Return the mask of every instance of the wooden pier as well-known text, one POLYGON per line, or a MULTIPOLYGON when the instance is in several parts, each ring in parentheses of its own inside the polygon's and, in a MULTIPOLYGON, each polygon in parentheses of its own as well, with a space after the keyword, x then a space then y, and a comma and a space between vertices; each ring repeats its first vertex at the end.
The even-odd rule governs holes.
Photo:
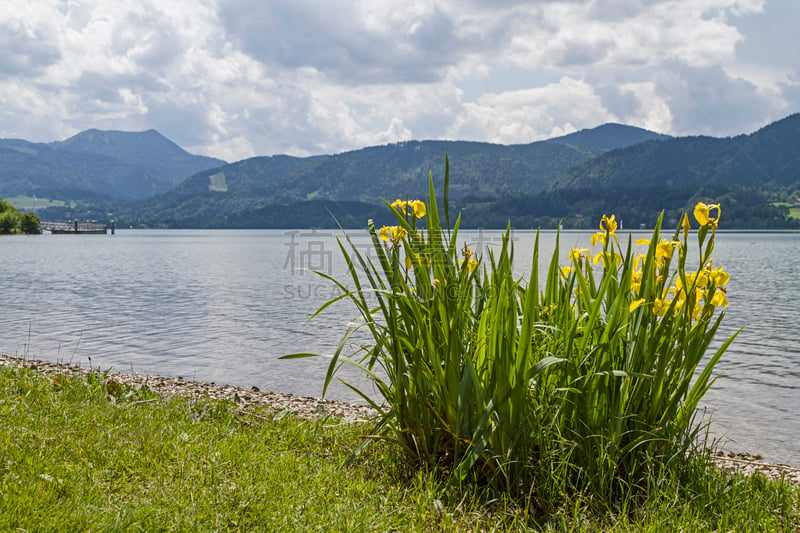
MULTIPOLYGON (((53 234, 107 234, 108 230, 106 224, 90 222, 81 223, 77 221, 67 222, 48 222, 42 221, 41 226, 43 232, 48 231, 53 234)), ((114 227, 112 223, 111 229, 111 233, 114 234, 114 227)))

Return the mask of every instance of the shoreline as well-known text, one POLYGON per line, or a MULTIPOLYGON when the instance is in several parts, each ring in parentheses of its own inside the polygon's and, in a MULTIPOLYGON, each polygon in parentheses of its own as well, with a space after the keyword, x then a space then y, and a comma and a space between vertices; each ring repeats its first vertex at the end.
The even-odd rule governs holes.
MULTIPOLYGON (((257 387, 246 388, 173 378, 115 371, 109 371, 105 381, 115 381, 121 385, 139 389, 144 386, 156 393, 167 397, 178 396, 201 399, 226 400, 236 404, 241 411, 262 408, 274 413, 285 411, 292 412, 303 418, 313 418, 321 415, 340 417, 349 421, 366 421, 376 416, 377 412, 369 406, 271 391, 262 391, 257 387)), ((67 363, 55 363, 43 360, 8 355, 0 353, 0 365, 24 368, 48 375, 62 375, 84 379, 93 371, 103 376, 106 372, 99 368, 87 368, 67 363)))
MULTIPOLYGON (((236 404, 241 411, 264 409, 272 413, 291 412, 302 418, 315 418, 321 416, 331 416, 354 422, 366 422, 377 416, 377 411, 368 406, 272 391, 262 391, 256 387, 247 388, 186 380, 180 378, 171 378, 113 371, 107 374, 99 368, 92 369, 66 363, 53 363, 48 361, 0 354, 0 366, 9 366, 28 369, 47 375, 63 375, 85 379, 93 371, 105 376, 107 382, 115 381, 120 385, 138 389, 145 385, 149 390, 166 397, 177 396, 202 399, 226 400, 236 404)), ((800 487, 800 468, 786 464, 765 462, 756 455, 719 451, 710 458, 717 467, 732 472, 739 472, 745 475, 760 473, 772 480, 783 480, 800 487)))

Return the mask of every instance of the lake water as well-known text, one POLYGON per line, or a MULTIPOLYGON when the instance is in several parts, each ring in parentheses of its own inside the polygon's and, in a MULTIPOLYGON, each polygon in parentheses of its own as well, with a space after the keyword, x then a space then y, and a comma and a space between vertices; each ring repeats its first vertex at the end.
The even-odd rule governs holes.
MULTIPOLYGON (((231 231, 177 230, 122 230, 113 235, 0 236, 0 353, 136 372, 318 396, 328 361, 320 358, 284 362, 277 357, 292 352, 332 353, 355 310, 343 302, 308 323, 307 319, 322 303, 338 293, 332 284, 303 269, 312 268, 344 278, 345 265, 332 232, 265 230, 231 231)), ((729 309, 719 340, 746 326, 717 367, 721 374, 703 402, 713 413, 712 435, 726 438, 725 449, 763 454, 766 459, 800 465, 800 348, 797 341, 800 310, 800 233, 725 233, 718 234, 714 262, 730 272, 729 309)), ((522 274, 529 268, 534 232, 516 231, 516 269, 522 274)), ((463 238, 479 249, 499 244, 499 232, 466 232, 463 238)), ((562 249, 587 246, 590 233, 567 232, 562 235, 562 249)), ((341 384, 330 391, 328 396, 346 401, 357 398, 341 384)), ((555 233, 542 234, 542 256, 547 258, 555 243, 555 233)), ((368 248, 365 232, 353 232, 356 244, 368 248)))

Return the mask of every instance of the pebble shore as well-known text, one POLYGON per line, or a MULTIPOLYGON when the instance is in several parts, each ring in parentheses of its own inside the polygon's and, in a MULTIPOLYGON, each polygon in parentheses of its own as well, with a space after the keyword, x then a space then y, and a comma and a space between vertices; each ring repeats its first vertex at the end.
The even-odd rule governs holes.
MULTIPOLYGON (((243 411, 261 409, 274 413, 285 411, 291 412, 305 418, 329 416, 351 420, 369 420, 377 414, 375 410, 368 406, 307 397, 271 391, 262 391, 255 387, 248 389, 227 385, 190 381, 179 378, 172 378, 157 376, 145 376, 133 373, 109 372, 106 377, 106 382, 112 382, 111 387, 128 387, 138 389, 145 386, 150 390, 162 396, 181 396, 199 399, 226 400, 234 403, 243 411)), ((0 353, 0 365, 23 367, 38 372, 54 376, 60 375, 69 378, 85 379, 92 370, 74 365, 8 356, 0 353)), ((105 374, 103 370, 93 369, 101 375, 105 374)))
MULTIPOLYGON (((226 385, 189 381, 178 378, 170 378, 129 373, 109 372, 105 377, 108 387, 129 387, 138 389, 145 385, 149 390, 164 396, 181 396, 200 399, 226 400, 234 403, 244 412, 260 409, 273 413, 290 412, 304 418, 327 416, 353 421, 368 421, 376 416, 377 412, 369 406, 326 400, 271 391, 262 391, 255 387, 248 389, 226 385)), ((770 479, 778 480, 782 479, 800 487, 800 468, 791 465, 767 463, 757 455, 719 451, 711 459, 719 468, 748 475, 759 473, 770 479)), ((48 375, 85 379, 92 370, 73 365, 9 356, 0 354, 0 365, 22 367, 48 375)))

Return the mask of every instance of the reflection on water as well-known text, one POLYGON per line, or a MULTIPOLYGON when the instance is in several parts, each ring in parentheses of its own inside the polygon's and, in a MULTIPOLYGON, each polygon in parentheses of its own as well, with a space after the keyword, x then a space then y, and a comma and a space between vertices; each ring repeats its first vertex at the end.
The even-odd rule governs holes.
MULTIPOLYGON (((292 352, 332 353, 348 320, 354 319, 353 309, 343 302, 308 323, 307 318, 325 301, 338 293, 334 286, 305 269, 314 269, 343 278, 345 266, 331 232, 266 231, 118 231, 116 236, 78 235, 11 236, 0 238, 0 282, 4 297, 0 312, 0 352, 78 363, 148 374, 158 374, 319 396, 328 361, 322 358, 280 362, 277 357, 292 352)), ((729 313, 717 342, 746 326, 717 367, 723 372, 705 398, 704 406, 713 409, 713 435, 728 437, 726 448, 760 453, 770 459, 800 464, 800 353, 795 337, 800 306, 800 279, 796 262, 800 254, 800 233, 719 233, 714 262, 730 272, 729 313)), ((515 236, 517 268, 521 274, 529 267, 534 233, 517 231, 515 236)), ((467 232, 462 237, 480 250, 499 245, 499 232, 467 232)), ((562 233, 562 250, 588 243, 588 233, 562 233)), ((542 234, 542 257, 548 259, 556 238, 552 232, 542 234)), ((358 399, 345 386, 334 386, 329 396, 347 400, 358 399)), ((353 232, 356 245, 366 254, 370 246, 363 232, 353 232)))

